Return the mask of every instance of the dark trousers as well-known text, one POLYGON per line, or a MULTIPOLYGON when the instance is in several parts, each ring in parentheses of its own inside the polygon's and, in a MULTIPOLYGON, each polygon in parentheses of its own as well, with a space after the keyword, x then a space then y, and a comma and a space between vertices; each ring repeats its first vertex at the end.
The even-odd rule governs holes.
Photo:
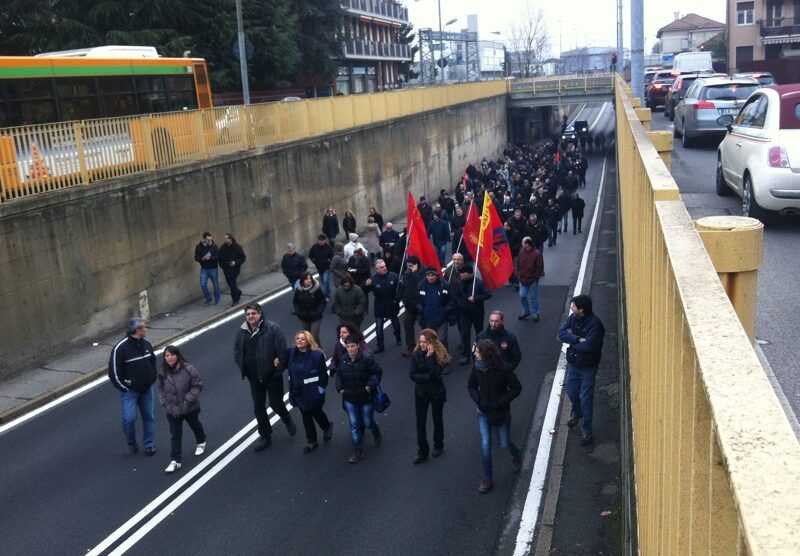
POLYGON ((258 424, 258 431, 260 436, 265 437, 269 437, 272 432, 272 427, 267 412, 267 407, 266 402, 269 398, 269 405, 276 414, 285 422, 291 422, 291 417, 283 399, 284 393, 283 378, 269 380, 263 383, 255 379, 248 377, 248 381, 250 386, 254 409, 254 413, 258 424))
POLYGON ((458 329, 460 333, 460 351, 462 355, 467 355, 471 353, 471 329, 474 328, 476 337, 483 329, 483 325, 485 312, 473 314, 460 311, 458 317, 458 329))
POLYGON ((576 232, 581 232, 582 222, 582 220, 583 216, 577 216, 573 215, 573 231, 576 232))
POLYGON ((415 330, 415 323, 417 319, 417 311, 413 308, 406 306, 403 318, 403 326, 406 339, 406 346, 410 348, 414 347, 417 342, 417 338, 415 330))
MULTIPOLYGON (((379 348, 384 348, 384 324, 387 319, 380 317, 376 317, 375 321, 376 327, 376 341, 379 348)), ((391 321, 395 337, 398 341, 401 339, 400 330, 400 325, 398 317, 394 316, 389 319, 391 321)))
POLYGON ((433 431, 433 443, 434 449, 443 449, 443 440, 444 436, 443 427, 443 410, 445 399, 432 400, 415 396, 415 405, 417 437, 418 449, 421 454, 427 456, 429 452, 429 446, 426 429, 428 408, 430 405, 432 409, 433 431))
POLYGON ((331 424, 329 419, 325 413, 322 406, 305 411, 301 410, 302 420, 306 434, 308 444, 312 444, 317 442, 317 431, 314 422, 316 422, 323 431, 328 430, 331 424))
POLYGON ((237 282, 239 272, 237 271, 223 270, 224 275, 229 288, 233 303, 235 304, 239 302, 242 292, 238 287, 237 282))
POLYGON ((182 462, 182 425, 185 420, 194 434, 197 444, 205 442, 206 438, 204 430, 199 418, 200 408, 185 415, 177 416, 167 415, 167 419, 169 424, 171 440, 171 451, 170 456, 171 460, 178 462, 182 462))

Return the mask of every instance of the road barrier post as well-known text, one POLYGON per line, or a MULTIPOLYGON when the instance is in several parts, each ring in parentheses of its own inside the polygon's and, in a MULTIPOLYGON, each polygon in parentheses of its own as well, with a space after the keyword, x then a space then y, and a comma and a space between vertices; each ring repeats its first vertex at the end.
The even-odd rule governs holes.
POLYGON ((659 154, 667 169, 671 169, 671 153, 673 149, 673 137, 671 132, 667 131, 652 131, 648 133, 650 139, 659 154))
POLYGON ((652 116, 651 110, 648 108, 635 108, 635 112, 645 131, 650 131, 652 116))

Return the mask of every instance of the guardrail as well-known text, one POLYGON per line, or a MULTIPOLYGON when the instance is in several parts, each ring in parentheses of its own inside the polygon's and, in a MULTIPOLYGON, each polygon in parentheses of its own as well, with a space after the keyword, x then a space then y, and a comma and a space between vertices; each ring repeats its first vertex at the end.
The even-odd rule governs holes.
POLYGON ((90 184, 99 180, 123 176, 182 163, 203 160, 214 156, 311 137, 477 100, 507 94, 506 81, 488 81, 426 88, 410 88, 387 92, 242 106, 238 106, 120 118, 78 121, 0 129, 0 202, 64 188, 90 184))
POLYGON ((587 92, 598 89, 606 89, 611 90, 614 86, 613 74, 605 73, 600 74, 580 75, 572 75, 527 79, 519 79, 510 82, 509 92, 513 94, 518 93, 545 94, 556 94, 580 91, 587 92))
POLYGON ((647 110, 638 108, 639 99, 632 100, 630 88, 617 76, 615 90, 623 252, 634 477, 637 514, 639 554, 800 554, 800 500, 796 485, 800 484, 800 445, 718 277, 701 238, 681 200, 677 186, 639 119, 649 120, 647 110))

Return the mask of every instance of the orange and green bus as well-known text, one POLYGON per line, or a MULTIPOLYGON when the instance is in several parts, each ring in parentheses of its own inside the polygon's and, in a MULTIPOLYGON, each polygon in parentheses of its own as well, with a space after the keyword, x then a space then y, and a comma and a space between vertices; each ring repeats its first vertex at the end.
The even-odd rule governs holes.
POLYGON ((212 98, 206 63, 202 58, 160 58, 155 48, 132 46, 105 46, 100 47, 50 53, 34 56, 0 57, 0 128, 75 120, 83 120, 185 110, 212 107, 212 98))

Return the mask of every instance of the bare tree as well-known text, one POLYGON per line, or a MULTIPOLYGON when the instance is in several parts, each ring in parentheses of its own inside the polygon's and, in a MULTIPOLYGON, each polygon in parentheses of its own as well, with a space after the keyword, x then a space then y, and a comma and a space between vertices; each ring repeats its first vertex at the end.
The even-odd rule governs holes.
POLYGON ((549 55, 549 39, 543 9, 534 7, 529 1, 520 15, 518 20, 509 27, 508 34, 510 45, 510 55, 514 70, 522 77, 531 77, 541 73, 544 62, 549 55))

